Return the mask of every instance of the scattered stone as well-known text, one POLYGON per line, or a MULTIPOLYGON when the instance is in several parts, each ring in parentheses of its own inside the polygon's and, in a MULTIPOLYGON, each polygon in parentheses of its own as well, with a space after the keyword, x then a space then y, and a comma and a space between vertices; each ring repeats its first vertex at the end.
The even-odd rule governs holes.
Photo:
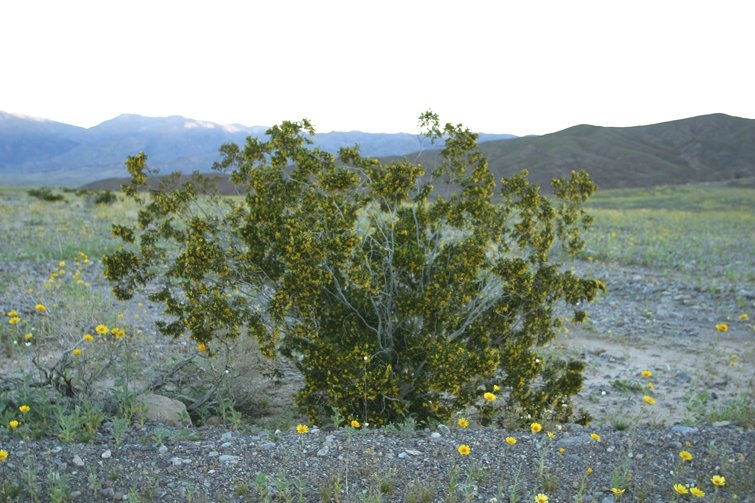
POLYGON ((233 463, 238 462, 241 458, 240 456, 232 455, 219 455, 218 460, 222 463, 233 463))
POLYGON ((674 432, 684 434, 694 434, 698 433, 699 429, 699 428, 695 427, 691 427, 682 425, 675 425, 671 427, 671 431, 674 432))
POLYGON ((101 458, 106 459, 107 459, 111 458, 112 454, 110 449, 108 449, 101 453, 101 458))
POLYGON ((444 435, 446 435, 450 434, 450 428, 444 424, 439 424, 438 427, 439 432, 444 435))
POLYGON ((74 455, 74 456, 72 459, 72 463, 76 466, 81 467, 85 464, 81 457, 78 455, 74 455))

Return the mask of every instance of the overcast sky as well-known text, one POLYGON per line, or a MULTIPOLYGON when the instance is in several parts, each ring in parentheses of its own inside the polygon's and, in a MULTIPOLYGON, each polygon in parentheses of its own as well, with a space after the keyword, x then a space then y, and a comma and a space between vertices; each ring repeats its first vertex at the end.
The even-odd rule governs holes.
POLYGON ((417 132, 417 115, 430 108, 445 122, 462 123, 474 131, 522 135, 550 133, 574 125, 629 126, 654 123, 717 112, 755 119, 755 2, 720 0, 475 1, 363 0, 242 1, 210 0, 3 0, 0 4, 0 110, 90 127, 123 113, 157 116, 178 115, 226 124, 271 125, 289 119, 310 118, 318 131, 353 130, 372 132, 417 132))

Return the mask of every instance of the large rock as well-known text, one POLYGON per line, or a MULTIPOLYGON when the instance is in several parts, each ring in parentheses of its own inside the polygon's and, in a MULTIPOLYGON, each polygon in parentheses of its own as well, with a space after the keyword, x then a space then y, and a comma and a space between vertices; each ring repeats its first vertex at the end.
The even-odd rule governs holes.
POLYGON ((176 400, 160 395, 150 393, 141 395, 136 398, 137 405, 141 408, 145 419, 171 426, 192 426, 185 404, 180 401, 176 400))

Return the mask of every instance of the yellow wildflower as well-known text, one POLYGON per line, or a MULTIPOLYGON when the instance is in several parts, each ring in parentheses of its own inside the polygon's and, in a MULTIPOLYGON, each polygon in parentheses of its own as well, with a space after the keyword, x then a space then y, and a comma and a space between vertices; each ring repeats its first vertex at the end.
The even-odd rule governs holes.
POLYGON ((19 426, 19 422, 16 420, 11 420, 9 423, 9 427, 12 429, 14 429, 18 427, 19 426))
POLYGON ((465 444, 461 444, 457 449, 460 455, 465 456, 469 455, 471 451, 471 449, 469 445, 465 444))
POLYGON ((39 312, 46 312, 47 310, 46 306, 45 306, 42 304, 36 304, 35 306, 35 310, 39 312))
POLYGON ((726 323, 720 323, 715 325, 715 328, 719 331, 723 332, 727 332, 728 330, 728 324, 726 323))
POLYGON ((689 493, 696 497, 700 498, 705 496, 705 492, 697 487, 692 487, 689 489, 689 493))
POLYGON ((683 461, 690 461, 693 459, 693 455, 689 451, 683 450, 679 452, 679 455, 683 461))
POLYGON ((537 493, 539 494, 536 494, 534 499, 535 503, 548 503, 549 499, 547 495, 541 493, 537 493))
POLYGON ((7 459, 9 455, 8 451, 1 449, 0 450, 0 461, 3 461, 7 459))
POLYGON ((649 384, 648 382, 648 387, 650 390, 654 390, 654 385, 651 381, 649 384))
POLYGON ((747 313, 743 313, 738 316, 739 320, 743 320, 744 321, 749 319, 749 315, 747 313))
POLYGON ((30 407, 27 405, 22 405, 19 407, 19 411, 24 414, 29 412, 30 411, 30 407))
POLYGON ((356 429, 361 427, 361 425, 359 421, 355 419, 350 422, 351 427, 356 429))
POLYGON ((652 377, 653 373, 649 370, 646 369, 641 371, 641 376, 647 378, 648 378, 652 377))
POLYGON ((505 438, 506 443, 510 445, 513 445, 517 443, 517 442, 516 438, 509 436, 505 438))
POLYGON ((459 426, 462 428, 466 428, 469 426, 469 422, 464 418, 459 418, 457 422, 458 426, 459 426))
POLYGON ((109 332, 109 330, 107 326, 103 324, 98 324, 95 329, 96 333, 103 335, 109 332))
POLYGON ((207 346, 203 343, 201 343, 201 342, 197 344, 197 349, 199 352, 203 352, 207 350, 207 346))
POLYGON ((496 392, 500 390, 500 386, 496 384, 494 384, 493 387, 493 391, 496 392))
POLYGON ((545 433, 551 441, 552 440, 555 439, 555 435, 556 436, 554 432, 549 431, 545 433))
POLYGON ((534 433, 539 433, 542 429, 542 425, 539 423, 535 422, 531 424, 531 431, 534 433))
POLYGON ((12 317, 10 318, 19 316, 16 310, 11 310, 6 313, 6 316, 10 317, 12 317))
POLYGON ((491 402, 496 400, 496 395, 490 392, 486 392, 483 396, 486 401, 491 402))
POLYGON ((83 335, 83 340, 88 342, 92 342, 94 339, 92 335, 88 333, 87 333, 83 335))
POLYGON ((590 435, 592 439, 599 442, 601 441, 601 437, 600 435, 596 433, 593 433, 590 435))
POLYGON ((611 488, 611 492, 616 495, 620 495, 624 493, 625 491, 624 489, 618 488, 611 488))
POLYGON ((298 424, 296 427, 296 429, 297 433, 302 434, 304 434, 308 432, 309 430, 308 426, 303 424, 298 424))
POLYGON ((685 495, 689 493, 689 491, 685 485, 678 483, 673 485, 673 489, 674 487, 675 492, 681 495, 685 495))
POLYGON ((592 467, 588 467, 586 470, 587 475, 588 474, 591 474, 593 471, 592 467))
POLYGON ((719 486, 724 486, 726 482, 725 477, 718 475, 714 475, 711 479, 711 481, 714 485, 719 486))
POLYGON ((24 339, 27 341, 31 340, 33 338, 33 334, 31 333, 27 333, 24 335, 24 339))
POLYGON ((644 401, 649 405, 653 405, 655 404, 655 400, 651 397, 647 395, 646 394, 643 398, 644 401))
POLYGON ((73 349, 72 353, 74 356, 78 356, 81 355, 82 351, 80 348, 77 348, 73 349))
POLYGON ((16 316, 12 317, 8 320, 8 324, 15 325, 22 321, 20 317, 16 316))

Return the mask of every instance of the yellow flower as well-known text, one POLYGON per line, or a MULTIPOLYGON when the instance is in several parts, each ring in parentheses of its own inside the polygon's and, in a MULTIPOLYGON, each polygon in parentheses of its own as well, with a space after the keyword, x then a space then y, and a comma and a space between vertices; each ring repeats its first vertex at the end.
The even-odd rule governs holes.
POLYGON ((16 316, 12 317, 8 320, 8 324, 15 325, 22 321, 20 317, 16 316))
POLYGON ((9 454, 8 451, 1 449, 0 450, 0 461, 3 461, 8 458, 9 454))
POLYGON ((500 390, 500 386, 496 384, 494 384, 493 387, 493 391, 496 392, 500 390))
POLYGON ((749 315, 747 313, 743 313, 738 316, 739 320, 747 320, 749 319, 749 315))
POLYGON ((115 336, 116 339, 120 339, 124 337, 126 334, 125 335, 125 330, 120 328, 114 328, 112 331, 115 336))
POLYGON ((673 485, 673 487, 676 492, 681 495, 685 495, 689 493, 689 491, 685 485, 678 483, 673 485))
POLYGON ((72 353, 74 356, 78 356, 81 355, 82 352, 80 348, 77 348, 73 349, 72 353))
POLYGON ((96 333, 103 335, 109 332, 109 330, 107 326, 103 324, 98 324, 95 329, 96 333))
POLYGON ((88 333, 87 333, 83 335, 83 340, 88 342, 92 342, 94 339, 92 335, 88 333))
POLYGON ((593 471, 592 467, 588 467, 586 470, 587 475, 588 474, 591 474, 593 471))
POLYGON ((696 497, 700 498, 705 496, 705 492, 702 490, 696 487, 692 487, 689 489, 689 493, 696 497))
POLYGON ((300 434, 304 434, 308 432, 309 430, 308 426, 303 424, 298 424, 296 427, 296 431, 300 434))
POLYGON ((19 411, 24 414, 29 412, 30 411, 30 407, 27 405, 22 405, 19 407, 19 411))
POLYGON ((646 394, 643 398, 644 401, 649 405, 653 405, 655 404, 655 400, 651 397, 647 395, 646 394))
POLYGON ((59 267, 64 267, 66 266, 66 262, 64 261, 60 261, 59 263, 59 267))
POLYGON ((590 435, 592 439, 599 442, 601 441, 601 437, 600 435, 596 433, 593 433, 590 435))
POLYGON ((723 476, 718 475, 714 475, 711 479, 711 481, 714 485, 719 486, 724 486, 726 482, 725 477, 723 476))
POLYGON ((549 499, 547 495, 540 493, 539 493, 535 495, 534 499, 535 503, 548 503, 549 499))
POLYGON ((554 432, 549 431, 545 433, 551 441, 552 440, 555 439, 555 435, 556 436, 554 432))
POLYGON ((715 328, 719 331, 723 332, 727 332, 728 330, 728 324, 724 323, 720 323, 715 325, 715 328))
POLYGON ((352 420, 350 424, 352 428, 360 428, 361 426, 360 422, 358 420, 354 419, 355 420, 352 420))
POLYGON ((611 488, 611 492, 616 495, 620 495, 624 493, 625 491, 624 489, 616 488, 611 488))
POLYGON ((31 333, 27 333, 24 335, 24 339, 27 341, 31 340, 33 338, 33 334, 31 333))
POLYGON ((465 456, 469 455, 471 451, 470 445, 462 444, 457 449, 460 455, 465 456))
POLYGON ((517 442, 516 438, 509 436, 505 438, 506 443, 510 445, 513 445, 517 443, 517 442))
POLYGON ((19 316, 16 310, 11 310, 6 313, 6 316, 10 317, 12 317, 10 318, 19 316))
POLYGON ((690 461, 693 459, 693 455, 689 451, 683 450, 679 452, 679 455, 683 461, 690 461))
POLYGON ((641 376, 647 378, 648 378, 652 377, 653 373, 649 370, 646 369, 641 371, 641 376))
POLYGON ((649 384, 648 382, 648 387, 650 390, 654 390, 654 385, 651 381, 649 384))
POLYGON ((458 426, 459 426, 462 428, 466 428, 469 426, 469 422, 464 418, 459 418, 457 422, 458 426))
POLYGON ((539 423, 535 422, 531 424, 531 431, 534 433, 539 433, 542 429, 542 425, 539 423))
POLYGON ((565 452, 565 448, 562 447, 558 449, 558 451, 561 455, 562 454, 565 452))
POLYGON ((47 310, 46 306, 45 306, 42 304, 36 304, 35 306, 35 310, 39 312, 46 312, 47 310))
POLYGON ((207 346, 203 343, 201 343, 201 342, 197 344, 197 351, 202 352, 206 351, 207 350, 207 346))
POLYGON ((14 429, 18 427, 19 426, 19 422, 16 420, 11 420, 9 423, 9 427, 12 429, 14 429))
POLYGON ((491 402, 496 400, 496 395, 490 392, 486 392, 483 396, 486 401, 491 402))

